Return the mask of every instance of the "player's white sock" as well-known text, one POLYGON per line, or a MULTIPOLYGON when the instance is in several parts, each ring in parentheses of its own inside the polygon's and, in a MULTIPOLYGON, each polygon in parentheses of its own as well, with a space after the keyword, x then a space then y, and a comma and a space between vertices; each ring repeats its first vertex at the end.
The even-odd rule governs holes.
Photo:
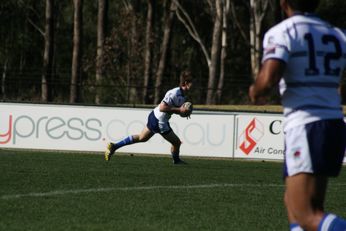
POLYGON ((290 226, 290 231, 304 231, 299 225, 295 223, 291 223, 290 226))

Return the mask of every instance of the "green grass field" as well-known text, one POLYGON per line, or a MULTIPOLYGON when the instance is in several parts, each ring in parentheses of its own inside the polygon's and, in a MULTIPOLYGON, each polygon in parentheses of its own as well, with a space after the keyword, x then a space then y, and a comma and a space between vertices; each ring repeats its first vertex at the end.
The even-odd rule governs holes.
MULTIPOLYGON (((274 230, 289 230, 282 198, 284 190, 281 173, 281 163, 267 162, 188 158, 184 158, 189 165, 172 166, 170 158, 134 155, 120 155, 113 158, 110 163, 104 162, 102 155, 67 153, 53 153, 0 150, 0 230, 23 230, 27 231, 50 230, 141 230, 174 230, 178 231, 207 230, 259 230, 263 231, 274 230)), ((346 170, 338 179, 331 182, 327 198, 326 208, 346 218, 346 170)))

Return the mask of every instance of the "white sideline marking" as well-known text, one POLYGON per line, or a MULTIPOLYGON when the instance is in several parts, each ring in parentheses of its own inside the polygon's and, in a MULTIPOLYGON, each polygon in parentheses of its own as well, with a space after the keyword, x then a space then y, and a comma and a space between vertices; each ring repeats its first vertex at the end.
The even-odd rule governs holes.
POLYGON ((23 197, 37 197, 56 196, 70 194, 94 193, 102 192, 119 191, 137 191, 146 190, 169 189, 194 189, 211 188, 234 187, 282 187, 285 185, 279 184, 230 184, 224 183, 226 184, 213 184, 191 185, 171 185, 163 186, 165 185, 159 186, 145 186, 123 187, 97 188, 82 189, 68 190, 61 190, 46 192, 35 192, 31 193, 19 194, 5 195, 1 196, 1 199, 5 200, 22 198, 23 197))
MULTIPOLYGON (((235 187, 258 187, 262 188, 275 187, 284 187, 284 184, 232 184, 226 183, 224 184, 213 184, 191 185, 171 185, 163 186, 165 185, 159 186, 145 186, 123 187, 97 188, 82 189, 68 190, 61 190, 46 192, 39 192, 33 193, 19 194, 5 195, 1 196, 1 199, 4 200, 16 199, 26 197, 36 197, 57 196, 69 194, 95 193, 101 192, 122 191, 134 191, 151 190, 164 189, 162 190, 169 189, 195 189, 212 188, 235 187)), ((346 186, 346 184, 333 184, 332 186, 346 186)))

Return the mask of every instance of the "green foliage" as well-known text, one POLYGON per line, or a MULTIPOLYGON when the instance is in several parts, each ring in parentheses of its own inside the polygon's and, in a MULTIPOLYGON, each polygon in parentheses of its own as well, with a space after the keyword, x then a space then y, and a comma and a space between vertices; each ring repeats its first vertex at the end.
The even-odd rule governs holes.
POLYGON ((20 100, 28 96, 30 91, 36 91, 36 86, 40 73, 34 68, 42 66, 42 55, 43 37, 33 25, 41 26, 40 21, 43 12, 42 7, 42 2, 36 1, 27 1, 28 5, 24 4, 24 1, 3 1, 0 5, 0 16, 1 20, 0 35, 1 42, 0 49, 0 70, 2 70, 7 63, 8 74, 6 76, 6 97, 8 97, 20 100), (23 95, 23 89, 27 89, 23 95))
MULTIPOLYGON (((147 1, 109 1, 106 29, 105 56, 105 74, 101 85, 96 85, 95 72, 97 17, 97 1, 84 1, 83 10, 83 24, 81 90, 82 103, 94 103, 96 89, 102 88, 101 102, 104 104, 141 103, 144 68, 144 58, 147 6, 147 1)), ((1 20, 0 35, 0 73, 4 78, 0 85, 6 92, 0 92, 0 98, 4 100, 33 101, 40 101, 40 95, 44 40, 43 36, 45 19, 45 1, 27 0, 0 1, 0 16, 1 20)), ((196 80, 191 96, 194 103, 201 104, 205 102, 206 89, 208 78, 208 65, 199 44, 191 37, 185 27, 175 18, 172 30, 172 34, 163 81, 162 92, 176 86, 181 71, 187 69, 191 70, 196 80)), ((250 76, 250 59, 249 46, 242 36, 234 18, 230 15, 228 19, 228 45, 226 62, 225 79, 221 104, 241 104, 248 103, 247 94, 248 87, 252 80, 250 76)), ((55 22, 55 35, 53 65, 53 102, 68 102, 72 60, 73 5, 70 0, 55 1, 55 22)), ((198 1, 190 0, 181 2, 193 21, 204 44, 209 50, 212 34, 213 14, 207 1, 198 1)), ((155 84, 154 80, 160 56, 161 45, 163 34, 164 19, 170 1, 154 1, 153 53, 150 80, 150 93, 152 98, 152 90, 155 84)), ((346 3, 342 0, 322 0, 318 13, 325 19, 337 26, 346 27, 346 3)), ((247 36, 249 28, 249 10, 246 1, 234 1, 239 23, 247 36)), ((265 30, 278 21, 278 12, 277 5, 272 4, 264 25, 265 30)), ((273 102, 277 101, 274 95, 273 102)))

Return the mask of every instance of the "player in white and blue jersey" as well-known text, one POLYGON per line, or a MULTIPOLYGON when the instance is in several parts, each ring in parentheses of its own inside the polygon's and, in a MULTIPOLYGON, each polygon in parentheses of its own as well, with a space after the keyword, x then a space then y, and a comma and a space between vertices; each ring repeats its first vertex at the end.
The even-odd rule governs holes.
POLYGON ((190 89, 192 85, 192 74, 188 71, 183 71, 180 77, 180 86, 172 89, 167 92, 164 97, 160 104, 154 108, 151 112, 148 117, 147 124, 144 128, 140 134, 131 135, 116 143, 108 143, 107 148, 105 152, 105 160, 109 161, 114 152, 118 149, 124 146, 140 142, 145 142, 149 140, 153 135, 157 133, 161 135, 166 140, 171 143, 171 152, 174 164, 184 164, 185 162, 180 159, 179 154, 181 142, 178 136, 174 132, 170 126, 169 120, 173 114, 177 114, 183 117, 189 116, 189 108, 181 106, 185 103, 185 95, 190 89))
POLYGON ((319 3, 319 0, 281 0, 281 6, 288 18, 270 29, 265 35, 263 43, 263 55, 262 66, 254 84, 249 88, 249 95, 253 103, 264 100, 262 98, 274 85, 279 84, 284 113, 285 153, 284 173, 286 186, 285 201, 291 230, 299 231, 306 230, 321 230, 332 231, 346 230, 346 221, 334 215, 324 212, 324 203, 328 182, 328 178, 338 176, 341 169, 345 151, 346 133, 339 90, 342 75, 346 65, 346 36, 341 30, 320 19, 317 15, 313 14, 319 3))

